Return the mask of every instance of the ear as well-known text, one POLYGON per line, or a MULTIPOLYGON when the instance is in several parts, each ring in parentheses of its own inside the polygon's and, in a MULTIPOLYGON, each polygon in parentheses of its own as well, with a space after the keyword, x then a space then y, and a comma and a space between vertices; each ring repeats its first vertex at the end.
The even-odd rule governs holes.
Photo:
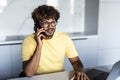
POLYGON ((38 27, 40 30, 41 26, 36 23, 34 25, 34 30, 36 33, 37 29, 38 27))

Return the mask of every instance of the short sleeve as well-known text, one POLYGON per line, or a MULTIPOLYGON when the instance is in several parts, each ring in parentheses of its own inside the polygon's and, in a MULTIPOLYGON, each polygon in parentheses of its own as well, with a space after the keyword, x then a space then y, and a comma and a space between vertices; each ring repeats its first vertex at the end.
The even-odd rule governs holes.
POLYGON ((24 61, 29 60, 34 52, 35 48, 33 44, 33 40, 30 38, 28 37, 24 39, 22 45, 22 60, 24 61))
POLYGON ((69 58, 73 58, 78 56, 78 54, 72 41, 70 37, 67 35, 66 38, 66 56, 69 58))

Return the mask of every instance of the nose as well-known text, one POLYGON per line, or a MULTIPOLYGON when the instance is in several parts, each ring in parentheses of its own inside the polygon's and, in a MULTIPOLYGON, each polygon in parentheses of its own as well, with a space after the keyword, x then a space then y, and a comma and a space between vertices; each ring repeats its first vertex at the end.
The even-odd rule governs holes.
POLYGON ((49 22, 48 24, 48 28, 54 27, 52 24, 52 22, 49 22))
POLYGON ((51 23, 48 23, 47 29, 48 28, 50 28, 52 26, 51 23))

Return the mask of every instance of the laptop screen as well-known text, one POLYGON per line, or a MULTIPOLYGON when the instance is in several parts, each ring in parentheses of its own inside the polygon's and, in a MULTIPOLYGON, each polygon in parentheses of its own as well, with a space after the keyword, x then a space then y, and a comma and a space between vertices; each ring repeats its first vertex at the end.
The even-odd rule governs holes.
MULTIPOLYGON (((119 61, 115 63, 112 68, 107 78, 107 80, 116 80, 120 75, 120 61, 119 61)), ((120 78, 118 79, 120 80, 120 78)))

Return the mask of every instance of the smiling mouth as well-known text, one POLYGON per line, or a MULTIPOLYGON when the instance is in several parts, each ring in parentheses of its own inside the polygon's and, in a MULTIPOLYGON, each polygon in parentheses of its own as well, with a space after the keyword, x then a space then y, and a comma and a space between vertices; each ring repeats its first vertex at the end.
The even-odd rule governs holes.
POLYGON ((45 37, 52 37, 55 31, 55 29, 54 28, 50 28, 46 30, 43 34, 45 37))

